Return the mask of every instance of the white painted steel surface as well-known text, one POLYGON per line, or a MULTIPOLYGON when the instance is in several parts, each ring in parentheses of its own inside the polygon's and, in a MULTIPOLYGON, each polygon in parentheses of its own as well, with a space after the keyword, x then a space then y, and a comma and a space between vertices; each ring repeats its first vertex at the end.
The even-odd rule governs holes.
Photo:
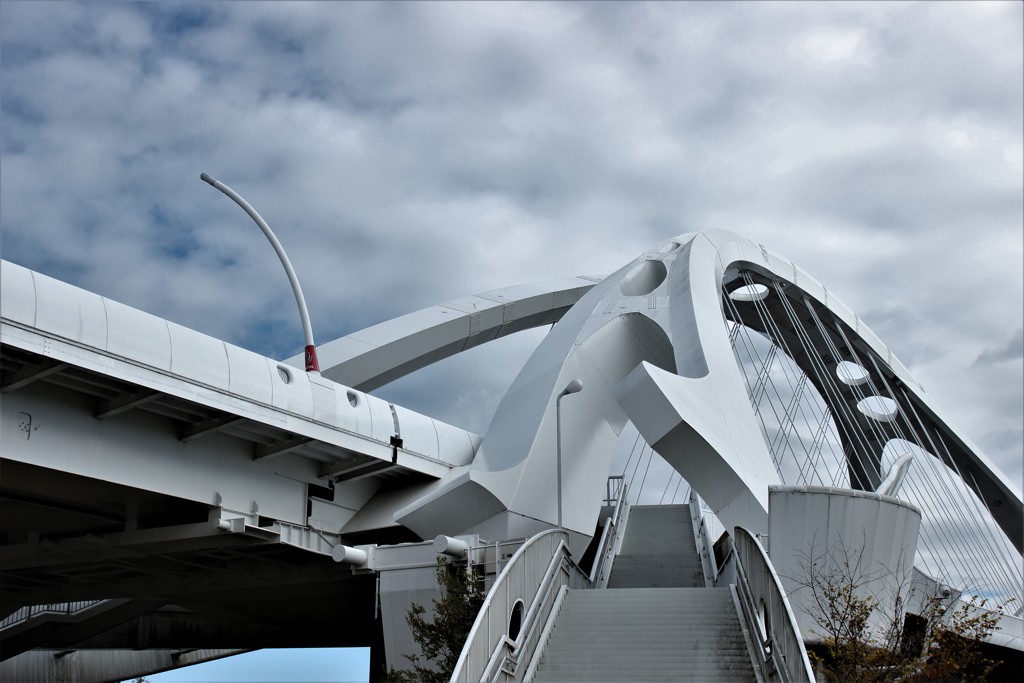
MULTIPOLYGON (((421 310, 383 322, 321 345, 318 349, 322 375, 339 382, 366 391, 371 390, 439 360, 515 332, 556 322, 601 278, 577 277, 515 286, 467 297, 421 310)), ((284 362, 301 368, 304 357, 297 355, 284 362)))
MULTIPOLYGON (((767 487, 779 483, 729 347, 720 301, 721 282, 742 267, 787 281, 824 306, 859 336, 934 415, 939 415, 907 372, 861 321, 802 270, 763 247, 726 232, 689 233, 659 245, 598 284, 579 279, 556 286, 539 285, 420 312, 341 340, 340 367, 362 368, 361 382, 417 366, 493 337, 512 324, 547 319, 579 299, 550 332, 507 392, 482 442, 472 435, 395 407, 402 420, 402 453, 414 456, 401 464, 442 480, 425 491, 399 502, 390 519, 429 539, 438 533, 478 532, 496 539, 531 535, 557 522, 557 486, 551 475, 558 390, 574 377, 588 387, 565 408, 564 521, 573 549, 580 550, 593 530, 601 502, 596 495, 624 423, 631 418, 647 441, 698 490, 724 524, 766 529, 767 487)), ((4 278, 5 343, 20 344, 59 361, 84 355, 83 365, 125 376, 140 386, 188 398, 382 460, 391 457, 392 406, 352 389, 290 371, 287 367, 5 263, 4 278), (191 376, 175 376, 172 362, 191 376)), ((1020 525, 1021 496, 966 439, 960 442, 991 494, 986 502, 1009 531, 1020 525)))
MULTIPOLYGON (((849 568, 858 584, 857 593, 862 597, 872 596, 887 601, 899 596, 901 604, 906 604, 913 577, 913 567, 921 516, 917 508, 903 500, 875 493, 825 487, 772 487, 770 493, 771 509, 769 535, 769 554, 785 589, 805 639, 814 642, 824 637, 809 611, 813 609, 814 593, 807 585, 808 571, 825 572, 845 570, 844 564, 849 560, 849 568)), ((876 632, 885 627, 884 621, 891 617, 880 610, 873 615, 867 626, 876 632)))
POLYGON ((1024 619, 1019 615, 1008 614, 993 603, 987 602, 985 606, 980 606, 974 602, 968 602, 962 597, 957 597, 950 605, 945 614, 947 618, 963 608, 971 617, 985 615, 996 619, 993 630, 985 640, 989 643, 1019 651, 1024 653, 1024 619))
MULTIPOLYGON (((768 487, 780 483, 729 344, 720 301, 723 279, 747 267, 789 283, 824 306, 859 335, 863 343, 891 366, 893 373, 931 410, 930 401, 902 366, 859 319, 802 270, 764 248, 725 231, 686 234, 656 247, 596 285, 569 311, 542 342, 506 394, 471 465, 447 475, 418 500, 396 511, 396 520, 423 535, 438 528, 471 530, 498 537, 529 535, 557 521, 557 493, 550 461, 556 438, 556 400, 568 380, 579 377, 585 386, 563 426, 567 446, 563 466, 564 527, 573 532, 571 546, 578 551, 590 534, 600 506, 595 494, 626 419, 631 419, 649 444, 693 485, 727 527, 742 525, 761 531, 767 530, 768 487)), ((1007 502, 1016 510, 1024 509, 1018 494, 978 451, 963 441, 968 456, 979 471, 987 472, 992 495, 984 502, 1012 528, 1021 523, 1001 512, 1007 502)))
MULTIPOLYGON (((724 231, 682 234, 649 250, 601 282, 588 277, 510 288, 419 311, 322 346, 324 377, 272 360, 5 262, 0 269, 0 343, 34 361, 37 377, 69 370, 130 387, 98 403, 59 385, 6 374, 0 420, 6 459, 210 506, 210 523, 162 529, 174 541, 234 537, 288 544, 328 557, 344 535, 404 528, 422 538, 473 534, 492 539, 534 537, 563 521, 566 553, 580 556, 595 531, 612 454, 627 422, 693 486, 725 526, 772 532, 772 548, 795 548, 810 515, 769 509, 779 480, 730 345, 722 304, 723 286, 744 271, 758 273, 817 306, 847 330, 860 350, 874 354, 923 414, 953 445, 952 459, 969 475, 984 504, 1019 551, 1024 508, 1020 492, 944 417, 897 359, 856 316, 802 269, 762 247, 724 231), (445 357, 518 330, 557 322, 509 388, 483 438, 371 396, 364 391, 445 357), (179 432, 162 415, 130 408, 166 401, 211 414, 179 432), (581 380, 584 389, 558 409, 559 394, 571 379, 581 380), (390 473, 414 475, 391 487, 380 482, 390 473)), ((826 538, 869 531, 871 557, 892 559, 913 550, 910 509, 882 496, 843 492, 824 521, 826 538), (869 499, 874 513, 859 511, 869 499)), ((38 561, 27 546, 3 549, 14 564, 38 561)), ((108 542, 146 540, 132 529, 108 542)), ((546 564, 519 583, 542 581, 546 564)), ((402 569, 392 568, 391 580, 403 581, 402 569)), ((367 566, 374 566, 372 544, 366 552, 367 566)))
MULTIPOLYGON (((33 353, 45 359, 106 375, 149 391, 194 403, 340 450, 390 463, 395 453, 390 441, 398 426, 404 442, 398 451, 399 466, 434 478, 471 461, 480 441, 478 436, 414 412, 360 392, 193 331, 3 261, 0 344, 33 353)), ((245 444, 214 435, 185 443, 153 417, 133 413, 131 420, 95 420, 92 412, 66 400, 55 388, 33 384, 7 395, 2 405, 4 457, 201 502, 247 511, 256 500, 262 513, 287 522, 305 523, 305 484, 323 482, 321 468, 333 458, 272 457, 272 466, 255 464, 245 444), (33 415, 40 428, 27 439, 16 439, 23 413, 33 415), (82 452, 103 453, 102 457, 82 457, 82 452)))

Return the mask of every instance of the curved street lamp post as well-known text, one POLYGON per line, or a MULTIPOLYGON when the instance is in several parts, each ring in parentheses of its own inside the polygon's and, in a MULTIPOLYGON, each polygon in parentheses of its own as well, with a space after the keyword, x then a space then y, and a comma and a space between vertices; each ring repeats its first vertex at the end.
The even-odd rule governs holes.
POLYGON ((305 341, 305 372, 319 372, 319 368, 312 330, 306 305, 299 282, 290 262, 282 246, 268 225, 254 208, 231 188, 205 173, 201 173, 201 179, 231 198, 237 204, 254 220, 271 243, 284 267, 290 282, 298 305, 305 341))

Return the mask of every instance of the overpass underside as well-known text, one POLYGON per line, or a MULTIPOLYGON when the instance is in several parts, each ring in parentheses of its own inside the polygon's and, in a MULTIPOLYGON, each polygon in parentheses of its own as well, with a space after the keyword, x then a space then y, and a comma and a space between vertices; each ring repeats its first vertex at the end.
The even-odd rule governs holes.
MULTIPOLYGON (((258 503, 239 511, 160 492, 158 484, 145 488, 123 484, 133 473, 105 471, 116 464, 96 468, 104 477, 94 477, 4 457, 0 461, 0 650, 4 660, 34 647, 62 651, 84 649, 249 649, 266 647, 379 646, 380 634, 375 624, 375 576, 332 560, 326 540, 260 514, 258 503), (27 608, 50 604, 53 610, 28 617, 27 608)), ((203 406, 170 397, 153 398, 113 413, 108 408, 142 392, 140 388, 67 363, 56 369, 50 359, 5 345, 2 355, 3 407, 8 414, 2 439, 4 455, 44 445, 61 431, 61 422, 92 421, 108 435, 119 432, 114 423, 122 419, 127 430, 166 434, 175 444, 193 425, 228 420, 203 406), (9 430, 12 421, 24 428, 9 430)), ((238 419, 203 438, 255 450, 290 436, 267 426, 238 419)), ((88 436, 69 434, 59 457, 70 461, 105 460, 88 436)), ((375 543, 412 540, 411 534, 398 527, 373 534, 375 543)), ((333 492, 312 487, 303 492, 309 511, 333 492)), ((391 471, 392 481, 423 481, 423 474, 391 471)), ((160 476, 145 472, 146 452, 138 452, 135 476, 160 476)), ((215 473, 197 466, 188 477, 212 477, 215 473)))

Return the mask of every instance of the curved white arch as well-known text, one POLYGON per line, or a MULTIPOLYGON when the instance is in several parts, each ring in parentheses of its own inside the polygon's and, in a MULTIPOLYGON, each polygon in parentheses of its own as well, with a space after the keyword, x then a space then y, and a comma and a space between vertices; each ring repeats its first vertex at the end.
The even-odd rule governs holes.
MULTIPOLYGON (((728 343, 709 356, 702 341, 692 308, 678 303, 688 298, 712 303, 722 324, 716 284, 687 276, 695 233, 655 247, 594 287, 552 330, 525 365, 500 404, 473 463, 442 479, 427 495, 395 513, 396 520, 422 535, 435 528, 468 529, 498 537, 524 536, 551 525, 556 520, 553 455, 556 447, 555 401, 570 379, 582 379, 584 390, 563 401, 564 525, 575 534, 574 544, 582 544, 592 533, 601 502, 591 494, 601 489, 620 431, 634 412, 665 411, 658 401, 637 401, 619 395, 615 387, 639 367, 651 368, 679 381, 708 376, 710 357, 721 369, 711 381, 699 382, 718 407, 712 412, 733 417, 728 425, 710 415, 691 419, 711 442, 700 459, 706 466, 705 497, 726 524, 740 523, 760 529, 766 528, 768 484, 779 483, 728 343), (644 277, 644 287, 636 286, 637 267, 656 277, 644 277), (695 283, 704 292, 691 291, 695 283)), ((690 465, 699 460, 678 452, 673 463, 687 478, 698 478, 690 465)))
POLYGON ((954 446, 952 456, 962 470, 977 481, 976 490, 1008 537, 1020 548, 1023 507, 1020 494, 978 449, 944 419, 922 388, 871 330, 814 278, 762 246, 724 231, 689 233, 653 249, 598 284, 571 309, 536 350, 502 401, 473 463, 445 477, 425 496, 395 513, 396 520, 423 535, 469 529, 505 538, 532 533, 554 522, 553 456, 555 449, 555 398, 570 379, 582 378, 585 390, 564 402, 562 430, 568 440, 564 458, 565 526, 582 537, 592 533, 598 505, 592 494, 595 475, 603 478, 617 437, 628 416, 648 443, 693 485, 727 526, 738 524, 757 529, 765 528, 768 486, 779 483, 732 352, 723 318, 721 290, 744 270, 760 273, 789 287, 786 295, 807 298, 843 327, 861 352, 870 353, 922 415, 954 446), (671 345, 674 368, 670 368, 659 350, 653 328, 671 345), (613 322, 630 315, 630 322, 613 322), (596 341, 605 329, 605 341, 596 341))
MULTIPOLYGON (((317 351, 322 375, 336 382, 363 391, 370 391, 433 363, 484 343, 516 332, 557 322, 600 278, 582 276, 514 286, 475 295, 420 310, 358 331, 318 346, 317 351)), ((304 356, 300 354, 285 360, 287 364, 300 368, 304 366, 304 356)))
MULTIPOLYGON (((741 269, 761 273, 784 284, 787 297, 794 298, 805 297, 822 311, 827 311, 837 326, 841 326, 858 352, 877 360, 881 371, 887 375, 886 382, 901 391, 901 395, 890 397, 911 406, 924 422, 915 426, 940 433, 950 450, 949 456, 995 520, 1020 553, 1024 544, 1024 502, 1019 491, 1006 477, 939 409, 924 389, 884 343, 847 307, 843 304, 819 282, 797 266, 763 246, 724 232, 703 233, 718 253, 707 257, 716 259, 720 273, 718 282, 723 284, 737 277, 741 269)), ((878 444, 878 452, 875 456, 880 458, 882 444, 878 444)), ((795 359, 799 365, 802 359, 795 359)))

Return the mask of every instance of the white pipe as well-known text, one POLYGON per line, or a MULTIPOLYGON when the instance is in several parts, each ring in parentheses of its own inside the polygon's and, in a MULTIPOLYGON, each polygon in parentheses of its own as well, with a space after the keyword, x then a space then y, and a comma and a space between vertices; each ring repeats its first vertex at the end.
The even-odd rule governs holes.
POLYGON ((368 559, 368 553, 364 550, 339 544, 333 547, 331 551, 332 559, 336 562, 343 563, 355 566, 362 566, 366 564, 368 559))
POLYGON ((434 550, 438 553, 443 554, 458 559, 465 559, 468 555, 469 544, 462 540, 444 535, 438 535, 434 540, 433 544, 434 550))

